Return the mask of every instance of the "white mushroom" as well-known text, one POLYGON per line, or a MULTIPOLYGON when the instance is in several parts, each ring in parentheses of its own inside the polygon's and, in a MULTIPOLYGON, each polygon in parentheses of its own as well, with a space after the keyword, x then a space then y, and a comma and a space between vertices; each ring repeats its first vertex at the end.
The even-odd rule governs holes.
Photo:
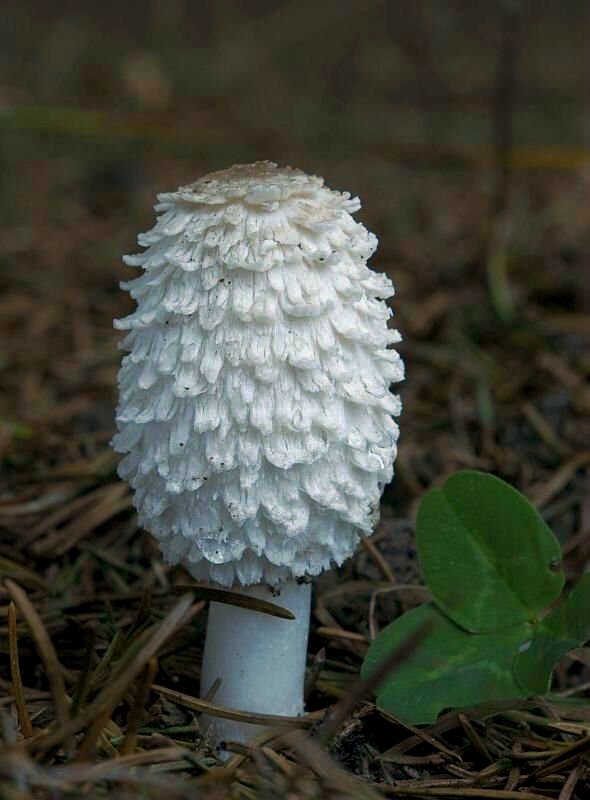
MULTIPOLYGON (((352 556, 361 535, 370 533, 377 518, 382 488, 392 479, 401 404, 388 387, 403 378, 403 361, 390 346, 401 338, 387 323, 392 313, 383 300, 394 293, 390 279, 366 267, 378 240, 350 215, 360 208, 360 200, 326 188, 321 178, 265 161, 213 173, 175 192, 159 194, 157 226, 137 240, 147 250, 124 261, 145 271, 141 277, 123 285, 137 302, 137 311, 114 325, 128 333, 121 346, 126 350, 119 376, 120 398, 114 448, 125 455, 118 473, 131 484, 140 524, 157 538, 168 563, 183 563, 193 577, 272 601, 293 611, 295 622, 220 603, 211 603, 201 682, 203 696, 220 677, 215 703, 262 714, 297 715, 303 712, 303 684, 309 622, 310 578, 352 556)), ((218 739, 247 739, 257 728, 217 718, 214 731, 218 739)))

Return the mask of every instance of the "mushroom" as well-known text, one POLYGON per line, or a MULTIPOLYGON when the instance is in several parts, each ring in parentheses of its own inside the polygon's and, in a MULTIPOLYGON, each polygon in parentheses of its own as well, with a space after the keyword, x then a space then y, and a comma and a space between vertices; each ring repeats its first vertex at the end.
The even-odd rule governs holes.
MULTIPOLYGON (((403 378, 403 362, 390 346, 401 338, 388 324, 391 312, 384 300, 394 294, 390 278, 366 267, 378 239, 351 216, 361 207, 358 198, 328 189, 321 178, 265 161, 214 172, 174 192, 158 194, 158 224, 137 239, 145 252, 124 259, 128 265, 143 268, 143 276, 122 285, 138 303, 135 312, 114 324, 128 333, 120 346, 127 351, 119 375, 120 397, 113 448, 124 454, 118 474, 132 485, 139 523, 158 540, 167 563, 182 564, 195 579, 277 603, 293 613, 294 621, 219 602, 211 602, 201 676, 201 695, 208 698, 213 686, 215 704, 262 714, 293 716, 303 713, 303 689, 310 610, 311 578, 349 558, 377 521, 381 492, 392 478, 401 403, 388 387, 403 378)), ((211 722, 216 740, 246 740, 259 730, 255 725, 215 717, 211 722)))

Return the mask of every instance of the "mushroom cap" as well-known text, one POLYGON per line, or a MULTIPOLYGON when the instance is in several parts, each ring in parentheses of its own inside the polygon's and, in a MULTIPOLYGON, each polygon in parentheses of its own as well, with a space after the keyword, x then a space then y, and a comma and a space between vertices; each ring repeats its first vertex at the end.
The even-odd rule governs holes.
POLYGON ((124 455, 118 473, 131 484, 140 524, 158 539, 167 562, 184 564, 194 577, 223 585, 268 583, 317 574, 352 555, 361 535, 370 533, 376 521, 382 489, 392 478, 399 429, 393 417, 401 412, 400 399, 389 391, 390 384, 403 379, 403 363, 391 345, 401 338, 387 324, 392 312, 383 300, 394 293, 390 278, 367 268, 378 240, 350 215, 360 208, 359 199, 326 188, 321 178, 265 161, 214 172, 175 192, 158 194, 158 224, 137 240, 147 250, 124 259, 128 265, 144 268, 143 276, 122 285, 137 302, 137 311, 114 325, 129 332, 120 346, 127 351, 119 375, 120 396, 113 447, 124 455))

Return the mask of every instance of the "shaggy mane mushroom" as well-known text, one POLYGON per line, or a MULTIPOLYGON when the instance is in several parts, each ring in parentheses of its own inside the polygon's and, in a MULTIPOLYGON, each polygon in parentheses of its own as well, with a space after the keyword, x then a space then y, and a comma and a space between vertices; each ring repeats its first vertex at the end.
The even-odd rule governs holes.
MULTIPOLYGON (((400 337, 387 323, 392 313, 384 301, 394 293, 389 277, 369 270, 367 261, 376 248, 377 238, 351 216, 361 207, 358 199, 326 188, 321 178, 265 161, 212 173, 189 185, 158 196, 158 224, 138 240, 145 252, 125 258, 126 264, 144 269, 141 277, 122 285, 137 302, 136 312, 114 324, 128 333, 121 346, 127 351, 119 375, 118 431, 112 446, 124 455, 118 474, 132 486, 140 524, 158 540, 167 563, 183 564, 194 578, 280 604, 295 614, 292 622, 223 603, 211 602, 201 679, 203 697, 220 677, 214 703, 255 712, 293 716, 301 715, 312 577, 352 556, 362 535, 370 533, 377 519, 381 493, 393 473, 401 401, 388 387, 403 378, 403 363, 392 346, 400 337)), ((257 727, 218 718, 211 721, 216 739, 248 740, 257 727)))

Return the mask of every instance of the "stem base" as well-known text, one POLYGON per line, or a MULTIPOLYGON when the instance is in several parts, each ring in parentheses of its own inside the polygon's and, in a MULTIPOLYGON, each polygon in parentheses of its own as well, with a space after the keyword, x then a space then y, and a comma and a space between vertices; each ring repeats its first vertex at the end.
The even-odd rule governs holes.
MULTIPOLYGON (((201 674, 201 697, 206 697, 217 679, 221 678, 221 684, 210 699, 216 704, 246 711, 296 717, 304 712, 303 693, 310 614, 311 584, 292 581, 280 585, 274 594, 268 586, 258 585, 233 590, 245 595, 273 602, 290 610, 295 615, 295 620, 283 620, 263 613, 216 602, 210 604, 206 638, 201 674)), ((263 726, 229 720, 218 717, 206 717, 207 730, 216 743, 232 740, 245 743, 263 730, 263 726)))

